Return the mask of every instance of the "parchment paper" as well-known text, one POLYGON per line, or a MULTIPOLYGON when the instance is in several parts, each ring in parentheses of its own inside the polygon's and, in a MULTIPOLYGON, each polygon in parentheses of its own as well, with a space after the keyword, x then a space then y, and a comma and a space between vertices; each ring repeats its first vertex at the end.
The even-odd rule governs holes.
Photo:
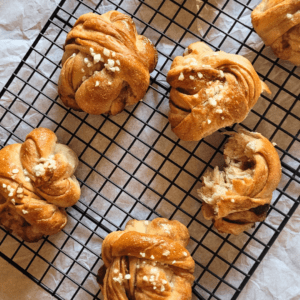
MULTIPOLYGON (((298 208, 289 222, 240 295, 239 299, 255 300, 260 299, 268 300, 275 299, 295 300, 300 298, 300 287, 299 283, 300 269, 299 257, 300 253, 300 209, 298 208)), ((2 1, 0 3, 0 90, 2 88, 40 31, 59 1, 38 0, 16 1, 2 1)), ((13 282, 13 267, 0 261, 1 273, 6 273, 8 279, 11 273, 12 279, 5 282, 6 286, 11 281, 11 288, 20 299, 27 299, 23 287, 13 282)), ((10 257, 19 244, 8 237, 6 243, 0 247, 1 251, 10 257)), ((44 282, 52 288, 61 280, 61 275, 54 271, 49 272, 44 282)), ((88 251, 84 251, 80 258, 80 263, 89 269, 96 256, 88 251)), ((204 39, 213 45, 218 45, 222 36, 217 31, 211 30, 204 39)), ((14 260, 19 264, 25 266, 33 255, 25 250, 20 252, 14 260)), ((59 290, 61 296, 68 300, 73 287, 71 282, 65 281, 59 290)), ((203 36, 208 28, 205 22, 197 21, 192 25, 191 30, 203 36)), ((73 258, 83 247, 79 244, 72 241, 64 248, 73 258)), ((63 271, 67 271, 71 261, 62 255, 54 263, 63 271)), ((241 40, 247 33, 247 28, 237 25, 230 34, 241 40)), ((41 261, 32 266, 29 271, 37 277, 44 272, 45 264, 41 261)), ((215 10, 208 6, 199 14, 206 20, 213 20, 216 14, 215 10)), ((259 244, 252 242, 245 248, 256 258, 262 250, 259 244)), ((230 18, 219 18, 217 26, 227 32, 232 24, 230 18)), ((166 53, 171 51, 175 45, 163 38, 158 48, 166 53)), ((248 41, 251 46, 258 50, 264 45, 255 33, 248 41)), ((222 46, 223 50, 232 53, 236 53, 237 46, 234 41, 228 40, 222 46)), ((211 258, 204 250, 195 252, 194 257, 204 264, 211 258)), ((54 248, 48 245, 41 250, 41 255, 50 260, 55 254, 54 248)), ((182 207, 187 211, 194 212, 199 208, 196 202, 188 199, 182 207)), ((135 144, 130 151, 139 157, 143 157, 145 149, 142 144, 135 144)), ((230 262, 236 255, 234 248, 227 247, 221 254, 230 262)), ((89 244, 96 254, 101 252, 101 240, 95 237, 89 244)), ((117 203, 127 211, 132 204, 130 198, 124 195, 117 203)), ((226 12, 235 16, 239 14, 238 3, 232 0, 226 12)), ((139 122, 132 120, 125 126, 134 134, 142 127, 139 122)), ((109 199, 113 199, 118 191, 115 187, 108 187, 101 192, 109 199)), ((190 0, 184 6, 191 10, 197 12, 203 3, 190 0)), ((162 32, 169 23, 162 18, 157 17, 154 26, 162 32)), ((85 288, 93 292, 97 291, 98 287, 93 277, 85 282, 85 288)), ((119 143, 127 147, 133 138, 125 133, 117 138, 119 143)), ((176 169, 175 165, 169 165, 160 172, 171 179, 176 169)), ((157 196, 147 192, 144 196, 148 205, 153 207, 157 201, 157 196)), ((150 170, 139 170, 136 176, 146 181, 153 175, 150 170)), ((247 272, 252 264, 244 257, 237 262, 239 267, 247 272)), ((29 292, 38 288, 30 280, 26 285, 26 295, 32 295, 30 299, 40 299, 29 292)), ((285 149, 290 141, 279 135, 272 140, 285 149)), ((83 188, 82 202, 88 203, 93 196, 93 191, 83 188)), ((95 202, 94 209, 105 212, 106 202, 99 197, 95 202)), ((222 299, 230 299, 232 292, 224 286, 217 295, 222 299)), ((240 278, 237 272, 230 272, 225 279, 231 283, 240 282, 240 278)), ((276 227, 282 219, 274 213, 268 217, 269 224, 276 227)), ((102 179, 96 174, 89 178, 88 184, 95 187, 100 184, 102 179)), ((140 219, 147 215, 143 208, 138 206, 131 214, 140 219)), ((176 11, 172 3, 167 3, 164 11, 171 19, 176 11)), ((111 159, 118 161, 122 151, 116 147, 110 149, 111 159)), ((260 113, 269 105, 265 100, 260 99, 254 109, 260 113)), ((158 179, 151 186, 163 193, 165 183, 163 179, 158 179)), ((0 280, 0 299, 12 299, 8 293, 9 289, 1 289, 4 282, 0 280)), ((269 68, 269 62, 265 61, 254 65, 257 70, 262 73, 269 68)), ((200 174, 201 167, 198 163, 185 166, 195 175, 200 174)), ((102 161, 98 167, 103 173, 108 172, 112 167, 108 161, 102 161)), ((239 20, 251 27, 250 11, 246 11, 239 20)), ((86 120, 95 126, 99 126, 104 118, 91 116, 86 120)), ((176 40, 180 37, 179 28, 168 29, 167 34, 176 40)), ((95 132, 82 130, 76 134, 87 141, 95 132)), ((242 246, 247 237, 242 236, 229 238, 234 244, 242 246)), ((189 26, 187 14, 179 14, 176 20, 185 26, 189 26)), ((39 120, 39 116, 33 112, 28 114, 27 121, 35 125, 39 120)), ((85 274, 83 269, 78 267, 69 273, 76 279, 85 274)), ((201 228, 190 226, 190 234, 196 238, 203 233, 201 228)), ((166 122, 157 116, 157 120, 151 119, 152 125, 162 129, 166 122)), ((130 171, 137 162, 129 159, 122 162, 123 167, 130 171)), ((295 197, 299 196, 299 184, 288 188, 288 193, 295 197)), ((168 217, 169 206, 165 204, 155 209, 164 216, 168 217)), ((138 16, 147 22, 150 17, 149 10, 141 9, 138 16)), ((84 243, 85 239, 85 230, 80 228, 73 234, 84 243)), ((128 11, 133 12, 139 2, 125 0, 128 11)), ((263 123, 257 130, 267 136, 271 133, 268 125, 263 123)), ((245 123, 249 127, 254 126, 256 115, 250 113, 245 123)), ((181 165, 185 160, 183 151, 179 150, 174 159, 181 165)), ((173 203, 180 203, 180 192, 171 189, 173 203)), ((58 245, 65 239, 65 235, 61 233, 50 239, 58 245)), ((289 200, 281 196, 280 207, 284 212, 289 206, 289 200)), ((125 173, 116 174, 114 179, 120 186, 125 180, 125 173)), ((184 47, 197 40, 192 36, 187 36, 181 42, 184 47)), ((250 59, 254 57, 250 50, 243 47, 239 53, 250 59)), ((208 288, 213 284, 213 278, 205 277, 200 283, 208 288)), ((147 160, 154 166, 159 163, 160 157, 154 154, 147 160)), ((261 240, 269 241, 270 233, 262 230, 258 235, 261 240)), ((289 152, 299 158, 299 144, 295 143, 289 152)), ((87 170, 84 165, 80 165, 76 175, 81 179, 87 170)), ((66 142, 69 136, 62 131, 57 131, 60 142, 66 142)), ((221 272, 224 268, 221 263, 211 266, 211 270, 216 273, 221 272)), ((2 124, 10 130, 16 121, 12 117, 2 124)), ((148 130, 141 139, 155 139, 155 132, 148 130)), ((219 241, 212 238, 207 241, 211 249, 217 248, 219 241)), ((210 143, 218 143, 222 138, 219 133, 208 139, 210 143)), ((163 153, 168 151, 168 144, 163 142, 156 147, 163 153)), ((129 188, 131 193, 138 193, 139 184, 133 182, 129 188)), ((202 158, 210 157, 210 149, 202 148, 200 154, 202 158)), ((63 125, 72 130, 75 120, 70 118, 63 125)), ((92 297, 81 291, 75 299, 89 299, 92 297)), ((168 104, 166 99, 160 108, 163 113, 168 114, 168 104)), ((270 49, 266 48, 263 53, 273 60, 276 59, 270 49)), ((126 113, 112 119, 121 124, 125 120, 126 113)), ((92 164, 95 155, 91 151, 84 159, 92 164)), ((104 139, 94 141, 94 146, 100 148, 106 143, 104 139)), ((275 121, 280 112, 271 110, 269 118, 275 121)), ((194 147, 195 143, 179 142, 190 151, 194 147)), ((147 36, 156 41, 159 36, 154 32, 148 31, 147 36)), ((274 80, 281 81, 283 75, 280 69, 274 76, 274 80)), ((208 1, 220 8, 225 1, 212 0, 208 1)), ((48 113, 57 117, 65 113, 57 109, 48 113)), ((12 100, 8 97, 0 100, 4 106, 8 106, 12 100)), ((116 212, 111 217, 112 221, 118 224, 120 216, 116 212)), ((23 127, 16 133, 22 136, 31 128, 23 127)), ((71 231, 75 221, 70 218, 66 231, 71 231)), ((146 113, 145 109, 137 109, 140 118, 144 118, 146 113)), ((153 96, 150 92, 144 100, 152 104, 153 96)), ((54 57, 61 56, 61 51, 57 49, 50 54, 54 57)), ((220 155, 213 161, 213 165, 223 163, 220 155)), ((39 109, 47 109, 47 99, 39 105, 39 109)), ((74 150, 81 154, 80 145, 73 142, 74 150)), ((297 168, 297 162, 286 158, 286 162, 297 168)), ((289 95, 281 95, 283 104, 289 101, 289 95)), ((115 128, 109 127, 106 134, 113 136, 115 128)), ((178 220, 188 223, 183 215, 175 215, 178 220)), ((41 65, 41 73, 48 74, 51 71, 41 65)), ((57 93, 54 85, 49 92, 54 98, 57 93)), ((283 176, 280 188, 289 180, 288 176, 283 176)), ((106 12, 108 3, 104 0, 104 6, 98 12, 106 12)), ((0 131, 0 143, 6 139, 6 134, 0 131)), ((183 49, 176 49, 173 57, 182 54, 183 49)), ((180 184, 188 184, 189 178, 181 178, 180 184)), ((299 85, 292 84, 286 87, 294 91, 299 85)), ((161 2, 156 0, 148 3, 157 7, 161 2)), ((136 21, 138 32, 143 28, 143 24, 136 21)), ((292 119, 287 126, 300 126, 292 119)), ((47 121, 44 125, 54 130, 54 125, 47 121)), ((281 62, 287 69, 293 69, 289 63, 281 62)), ((177 139, 169 129, 168 136, 174 140, 177 139)), ((24 108, 20 102, 16 110, 22 111, 24 108)), ((164 63, 164 59, 160 56, 158 67, 164 63)), ((92 229, 94 225, 85 220, 85 224, 92 229)), ((250 7, 254 7, 259 1, 251 1, 250 7)), ((32 56, 29 61, 34 65, 36 57, 32 56)), ((40 243, 29 246, 37 250, 40 243)), ((165 74, 170 66, 168 63, 163 70, 165 74)), ((43 51, 43 44, 39 43, 38 47, 43 51)), ((57 43, 62 45, 65 40, 61 39, 57 43)), ((193 250, 194 245, 190 244, 188 250, 193 250)), ((25 94, 24 98, 30 99, 30 94, 25 94)), ((110 224, 106 224, 112 230, 116 230, 110 224)), ((271 90, 276 92, 275 87, 270 86, 271 90)), ((0 230, 0 240, 4 237, 0 230)), ((199 216, 205 224, 209 223, 199 216)), ((48 47, 45 39, 45 50, 48 47)), ((51 31, 47 33, 51 39, 51 31)), ((99 264, 93 270, 99 269, 99 264)), ((199 274, 198 268, 195 275, 199 274)), ((300 113, 297 109, 294 113, 300 113)), ((17 142, 13 139, 9 142, 17 142)))

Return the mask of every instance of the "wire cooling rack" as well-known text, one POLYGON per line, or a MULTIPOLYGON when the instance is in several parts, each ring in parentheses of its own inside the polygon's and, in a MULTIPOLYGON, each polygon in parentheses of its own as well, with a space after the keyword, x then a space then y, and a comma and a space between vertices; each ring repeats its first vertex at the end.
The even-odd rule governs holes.
POLYGON ((55 131, 60 141, 70 146, 79 156, 80 164, 76 174, 83 190, 81 200, 73 207, 67 209, 69 220, 67 227, 59 234, 45 238, 34 244, 25 243, 0 227, 0 256, 6 260, 58 299, 101 299, 95 276, 102 262, 100 257, 102 241, 109 232, 122 229, 130 218, 151 219, 160 216, 179 220, 189 228, 191 241, 188 248, 196 262, 195 279, 193 290, 194 299, 236 299, 241 291, 288 221, 299 204, 300 172, 299 135, 300 131, 299 69, 277 59, 263 45, 258 51, 251 42, 254 32, 250 23, 245 22, 257 1, 201 1, 196 9, 195 2, 188 0, 169 0, 135 1, 134 9, 131 1, 100 1, 96 5, 86 1, 62 0, 1 92, 0 113, 0 130, 1 146, 21 141, 35 127, 47 127, 55 131), (262 96, 257 104, 241 126, 249 130, 261 132, 271 140, 276 141, 283 167, 283 178, 274 195, 268 218, 254 229, 244 233, 238 237, 218 233, 201 215, 201 204, 196 194, 200 177, 207 168, 211 168, 222 162, 222 151, 226 137, 219 132, 199 142, 185 142, 178 140, 171 131, 167 120, 169 87, 165 80, 167 72, 174 57, 182 54, 185 46, 199 40, 204 40, 214 49, 226 49, 228 42, 235 47, 233 53, 246 53, 261 77, 269 86, 273 92, 271 97, 262 96), (118 116, 92 116, 65 108, 57 97, 57 82, 61 66, 62 47, 67 33, 80 15, 91 11, 99 13, 113 9, 129 14, 136 24, 139 32, 151 38, 159 51, 159 63, 151 78, 151 84, 143 102, 128 108, 118 116), (235 5, 235 14, 228 13, 228 7, 235 5), (242 28, 242 35, 236 35, 236 28, 242 28), (213 18, 207 19, 207 11, 212 12, 213 18), (220 26, 222 20, 229 26, 220 26))

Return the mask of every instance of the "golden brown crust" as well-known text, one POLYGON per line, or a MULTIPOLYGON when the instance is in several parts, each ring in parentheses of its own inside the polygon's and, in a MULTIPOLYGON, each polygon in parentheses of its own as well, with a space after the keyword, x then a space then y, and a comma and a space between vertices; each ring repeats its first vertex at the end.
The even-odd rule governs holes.
POLYGON ((202 211, 205 218, 210 219, 214 222, 214 226, 222 233, 229 233, 237 235, 246 230, 255 226, 255 222, 259 222, 265 219, 272 197, 272 193, 276 188, 281 178, 281 167, 280 160, 276 151, 270 141, 258 133, 241 130, 237 133, 230 133, 231 137, 225 146, 224 153, 226 164, 223 172, 219 171, 217 166, 213 172, 208 171, 202 178, 202 186, 198 191, 199 196, 203 201, 202 211))
POLYGON ((79 17, 71 31, 67 35, 62 62, 63 66, 61 72, 58 85, 58 91, 61 99, 65 105, 76 110, 82 110, 91 114, 108 114, 115 115, 121 112, 125 106, 134 104, 143 98, 149 85, 150 75, 149 73, 153 71, 157 62, 157 52, 150 40, 143 36, 137 34, 135 25, 130 17, 114 10, 101 15, 92 13, 88 13, 79 17))
POLYGON ((78 160, 75 153, 65 145, 58 144, 56 135, 50 129, 39 128, 33 130, 26 138, 24 144, 14 144, 4 147, 0 152, 0 224, 10 231, 18 235, 24 240, 30 242, 38 241, 44 235, 51 235, 60 231, 67 224, 67 216, 64 208, 72 205, 76 203, 80 197, 80 188, 76 179, 73 174, 78 164, 78 160))
POLYGON ((267 86, 260 80, 251 63, 245 58, 239 55, 229 54, 222 51, 214 52, 203 42, 197 42, 189 46, 186 50, 183 57, 179 56, 174 59, 170 71, 168 72, 167 79, 172 88, 170 94, 170 106, 169 121, 173 131, 180 139, 184 140, 197 141, 221 128, 237 123, 242 122, 248 114, 250 109, 254 106, 263 90, 270 92, 267 86))
POLYGON ((105 300, 124 300, 131 299, 139 300, 154 299, 161 300, 173 299, 190 300, 192 296, 191 289, 191 285, 194 279, 193 274, 195 265, 194 261, 186 249, 187 244, 189 241, 189 234, 187 228, 177 221, 170 221, 166 219, 158 218, 151 221, 142 221, 132 220, 127 223, 124 231, 111 233, 105 239, 102 246, 102 258, 105 264, 100 269, 98 273, 98 280, 105 300))
POLYGON ((253 11, 251 15, 253 27, 257 33, 262 39, 267 46, 271 46, 276 56, 284 60, 288 60, 299 67, 300 63, 300 2, 297 0, 263 0, 253 11))

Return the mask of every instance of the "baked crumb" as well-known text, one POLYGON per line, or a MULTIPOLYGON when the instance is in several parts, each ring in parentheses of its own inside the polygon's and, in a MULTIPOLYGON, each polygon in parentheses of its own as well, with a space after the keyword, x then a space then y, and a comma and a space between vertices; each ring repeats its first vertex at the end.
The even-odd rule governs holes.
POLYGON ((256 152, 256 144, 255 140, 253 141, 251 141, 247 143, 246 147, 254 152, 256 152))

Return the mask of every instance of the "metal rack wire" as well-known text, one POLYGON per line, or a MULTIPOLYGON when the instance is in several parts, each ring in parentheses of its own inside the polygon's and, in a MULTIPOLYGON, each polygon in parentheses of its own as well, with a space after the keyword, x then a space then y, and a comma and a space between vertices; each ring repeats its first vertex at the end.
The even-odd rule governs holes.
POLYGON ((0 256, 6 260, 58 299, 101 299, 95 278, 100 262, 101 243, 109 232, 123 228, 125 223, 131 218, 150 219, 160 216, 180 220, 189 228, 191 239, 189 250, 196 262, 195 280, 193 288, 194 299, 223 299, 223 294, 235 300, 298 206, 300 199, 295 190, 300 187, 300 166, 299 143, 300 105, 298 89, 294 88, 300 77, 296 69, 269 55, 265 46, 258 51, 249 43, 254 30, 242 21, 245 14, 251 12, 253 5, 251 0, 202 1, 195 13, 191 6, 191 1, 185 0, 152 1, 138 0, 133 11, 125 0, 105 1, 111 8, 129 14, 137 25, 139 33, 150 37, 157 47, 159 54, 159 63, 151 78, 151 84, 143 102, 128 108, 120 115, 115 117, 103 116, 94 117, 68 109, 59 102, 56 90, 64 39, 78 16, 87 12, 101 12, 103 1, 93 5, 87 1, 62 0, 1 92, 0 113, 0 129, 1 147, 11 143, 23 141, 26 134, 36 127, 45 126, 55 131, 61 141, 67 144, 77 152, 80 162, 77 174, 82 188, 82 198, 74 207, 67 209, 69 223, 62 233, 44 239, 37 244, 28 244, 0 228, 0 256), (251 60, 261 77, 273 90, 272 99, 264 96, 259 100, 263 105, 256 106, 249 117, 252 121, 240 125, 251 131, 258 130, 277 142, 283 168, 283 180, 274 195, 268 219, 238 238, 218 233, 202 216, 200 202, 195 192, 200 177, 207 168, 212 168, 221 160, 222 150, 226 137, 218 133, 196 143, 188 143, 178 140, 171 132, 167 120, 169 87, 165 80, 167 71, 174 57, 181 54, 190 40, 204 40, 215 49, 224 49, 228 38, 236 44, 235 53, 242 53, 244 49, 252 53, 251 60), (243 26, 248 30, 241 40, 232 34, 235 26, 243 26), (223 17, 231 21, 228 30, 218 27, 218 22, 223 17), (215 18, 207 21, 203 13, 206 8, 215 11, 215 18), (233 16, 226 12, 227 7, 233 4, 239 7, 237 15, 233 16), (222 37, 216 41, 207 39, 213 30, 222 37), (259 67, 263 61, 269 65, 268 72, 261 73, 259 67), (196 27, 201 22, 206 32, 200 37, 196 27), (287 74, 282 82, 274 75, 275 71, 287 74), (269 221, 272 215, 276 215, 277 223, 269 221), (185 25, 178 21, 179 16, 186 21, 185 25), (171 47, 159 47, 164 42, 171 47))

